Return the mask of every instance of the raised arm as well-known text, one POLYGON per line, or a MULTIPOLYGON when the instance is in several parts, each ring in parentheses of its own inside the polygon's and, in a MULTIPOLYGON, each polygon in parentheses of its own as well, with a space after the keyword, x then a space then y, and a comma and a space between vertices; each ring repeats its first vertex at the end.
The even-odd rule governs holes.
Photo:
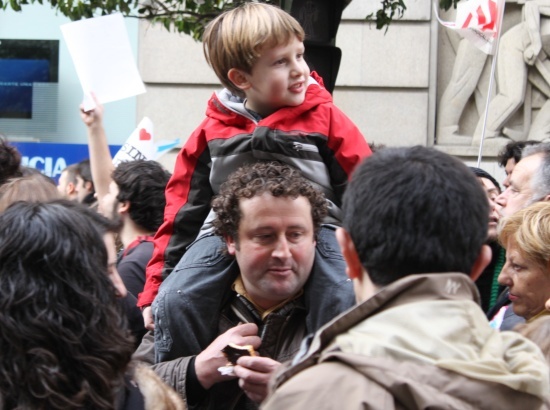
POLYGON ((102 199, 109 191, 109 185, 111 181, 111 174, 114 169, 106 135, 103 125, 103 116, 104 108, 92 93, 96 106, 94 109, 89 111, 84 111, 83 106, 80 106, 80 114, 83 121, 87 128, 88 143, 91 171, 98 202, 101 204, 102 199))

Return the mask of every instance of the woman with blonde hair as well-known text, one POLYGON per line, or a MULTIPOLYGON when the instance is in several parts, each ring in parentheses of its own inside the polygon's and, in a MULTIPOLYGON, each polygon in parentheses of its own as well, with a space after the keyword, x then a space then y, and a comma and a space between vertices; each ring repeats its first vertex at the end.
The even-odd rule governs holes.
POLYGON ((506 262, 499 276, 499 283, 509 287, 509 297, 515 314, 524 318, 529 322, 540 316, 550 313, 545 308, 545 303, 550 297, 550 202, 538 202, 517 212, 501 221, 499 236, 499 241, 506 250, 506 262))

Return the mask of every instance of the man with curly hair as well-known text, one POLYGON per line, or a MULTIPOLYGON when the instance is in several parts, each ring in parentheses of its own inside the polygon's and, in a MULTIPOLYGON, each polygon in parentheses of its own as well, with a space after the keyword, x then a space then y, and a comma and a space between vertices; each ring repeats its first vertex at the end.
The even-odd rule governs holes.
MULTIPOLYGON (((259 162, 239 169, 229 177, 211 204, 216 214, 211 242, 202 247, 202 258, 197 248, 185 269, 200 270, 204 264, 210 267, 216 280, 210 278, 211 288, 205 291, 204 286, 188 280, 198 275, 171 275, 163 282, 156 300, 155 342, 150 333, 145 337, 136 355, 139 359, 151 363, 158 375, 182 395, 190 408, 212 408, 241 409, 256 408, 267 394, 267 382, 281 362, 292 358, 297 353, 302 338, 335 314, 328 306, 340 307, 353 301, 353 294, 344 272, 339 272, 342 282, 320 290, 311 279, 318 273, 313 263, 319 256, 319 243, 323 243, 321 223, 327 212, 327 203, 323 194, 312 186, 295 168, 275 162, 259 162), (228 361, 221 350, 230 343, 251 346, 258 352, 258 356, 240 358, 229 376, 220 372, 228 361), (223 237, 225 248, 213 259, 209 246, 217 243, 217 237, 223 237)), ((323 253, 332 251, 322 248, 323 253)))

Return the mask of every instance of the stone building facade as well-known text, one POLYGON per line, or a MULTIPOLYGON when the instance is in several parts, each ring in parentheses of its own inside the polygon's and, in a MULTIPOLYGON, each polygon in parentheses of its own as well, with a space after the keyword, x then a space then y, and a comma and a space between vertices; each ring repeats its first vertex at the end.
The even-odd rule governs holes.
MULTIPOLYGON (((342 51, 342 60, 333 96, 335 102, 360 128, 369 142, 390 146, 417 145, 434 146, 461 158, 471 165, 476 165, 479 147, 466 138, 456 140, 438 140, 438 104, 450 80, 460 37, 441 25, 435 17, 432 3, 428 0, 409 1, 403 18, 392 23, 388 30, 376 30, 375 26, 365 20, 365 16, 375 10, 377 3, 363 0, 353 0, 344 10, 335 43, 342 51)), ((212 92, 220 88, 217 79, 203 57, 201 44, 188 36, 168 32, 163 28, 140 22, 139 33, 139 68, 148 92, 137 99, 137 117, 148 116, 154 119, 157 135, 179 137, 183 142, 203 118, 207 101, 212 92)), ((458 135, 471 136, 480 117, 475 103, 481 103, 479 90, 469 98, 461 114, 458 135)), ((495 159, 501 144, 484 146, 481 166, 500 180, 504 177, 503 171, 496 165, 495 159)), ((518 5, 507 6, 504 30, 519 22, 521 10, 518 5)), ((492 57, 486 57, 486 63, 477 88, 487 87, 492 57)), ((169 167, 177 151, 173 151, 164 160, 169 167)), ((453 20, 452 11, 440 14, 442 19, 453 20)))

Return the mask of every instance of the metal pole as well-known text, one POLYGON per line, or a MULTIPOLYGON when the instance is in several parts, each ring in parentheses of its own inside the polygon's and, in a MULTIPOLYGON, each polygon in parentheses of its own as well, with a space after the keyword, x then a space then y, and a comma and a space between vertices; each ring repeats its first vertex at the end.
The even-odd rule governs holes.
POLYGON ((491 99, 491 95, 495 78, 496 66, 500 40, 503 16, 504 16, 505 3, 502 0, 502 7, 501 7, 497 23, 497 34, 491 68, 489 86, 488 90, 483 123, 482 132, 477 162, 477 168, 480 168, 484 138, 485 140, 487 118, 488 114, 489 104, 491 99))

